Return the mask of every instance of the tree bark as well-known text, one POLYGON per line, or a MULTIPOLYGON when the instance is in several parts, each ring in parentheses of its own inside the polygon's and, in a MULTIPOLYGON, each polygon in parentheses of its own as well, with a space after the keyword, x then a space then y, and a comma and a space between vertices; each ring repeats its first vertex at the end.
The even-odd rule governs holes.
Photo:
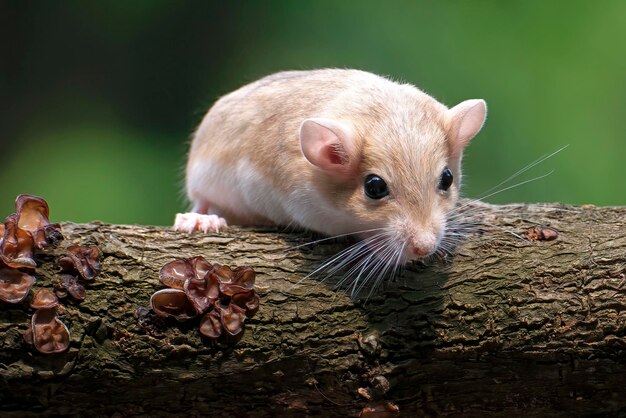
POLYGON ((305 277, 329 257, 349 245, 345 240, 331 240, 296 248, 317 238, 309 233, 272 229, 232 228, 218 234, 184 234, 160 227, 65 223, 61 226, 66 239, 50 252, 39 255, 36 287, 52 287, 57 271, 56 258, 68 244, 97 244, 103 253, 101 274, 87 288, 87 298, 81 303, 63 303, 61 317, 71 330, 71 347, 65 354, 43 355, 33 350, 22 338, 32 311, 25 305, 0 305, 0 415, 8 417, 49 416, 213 416, 358 416, 364 407, 398 406, 401 415, 488 416, 561 416, 626 413, 626 207, 603 208, 566 206, 556 204, 495 206, 471 203, 465 219, 473 226, 448 260, 409 265, 396 280, 375 291, 372 297, 355 299, 332 286, 342 275, 323 281, 305 277), (140 312, 155 291, 163 288, 158 279, 159 267, 172 259, 199 255, 220 264, 253 266, 262 307, 245 325, 245 336, 235 344, 207 342, 197 331, 198 321, 179 323, 140 312))

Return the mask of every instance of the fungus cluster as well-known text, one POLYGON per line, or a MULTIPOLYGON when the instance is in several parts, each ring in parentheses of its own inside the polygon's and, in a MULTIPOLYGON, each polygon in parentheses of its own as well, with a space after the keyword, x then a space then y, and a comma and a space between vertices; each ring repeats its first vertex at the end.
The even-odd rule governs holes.
POLYGON ((57 314, 58 298, 53 292, 44 288, 40 288, 35 294, 31 302, 31 307, 36 310, 31 319, 31 325, 24 335, 24 338, 27 343, 33 344, 38 351, 48 354, 64 352, 69 346, 70 338, 70 334, 69 330, 65 324, 57 318, 57 314))
POLYGON ((45 248, 57 243, 62 237, 59 224, 51 224, 49 220, 49 210, 47 202, 40 197, 23 194, 16 198, 16 212, 6 217, 0 229, 0 300, 9 303, 18 303, 25 299, 35 281, 34 276, 22 270, 32 270, 37 266, 34 255, 35 250, 45 248))
POLYGON ((224 338, 228 340, 237 340, 242 336, 244 322, 258 311, 259 299, 254 287, 255 273, 252 268, 245 266, 232 269, 228 266, 208 263, 202 256, 185 259, 178 259, 166 264, 160 271, 160 281, 168 287, 153 294, 150 301, 153 312, 162 317, 172 317, 179 321, 185 321, 202 315, 198 329, 201 334, 211 339, 224 338))
POLYGON ((58 297, 62 299, 68 296, 77 301, 84 300, 86 293, 84 286, 79 283, 79 277, 88 282, 93 281, 100 269, 100 251, 98 247, 93 245, 83 247, 81 246, 73 245, 66 248, 65 254, 58 259, 58 263, 61 269, 58 282, 55 285, 55 292, 58 297))
MULTIPOLYGON (((36 250, 44 250, 63 239, 59 224, 51 224, 49 220, 49 207, 45 200, 36 196, 22 194, 16 198, 16 212, 8 216, 0 227, 0 301, 15 304, 25 301, 36 279, 31 273, 36 268, 35 254, 36 250)), ((25 341, 33 345, 40 353, 61 353, 69 347, 70 334, 66 325, 57 318, 57 311, 59 304, 59 297, 63 298, 69 294, 74 300, 83 300, 85 296, 85 288, 78 283, 78 275, 88 281, 93 280, 99 269, 100 252, 96 246, 83 247, 69 246, 63 256, 59 258, 58 262, 61 269, 59 285, 55 286, 55 292, 41 287, 32 298, 30 305, 35 311, 31 319, 29 328, 24 335, 25 341)))

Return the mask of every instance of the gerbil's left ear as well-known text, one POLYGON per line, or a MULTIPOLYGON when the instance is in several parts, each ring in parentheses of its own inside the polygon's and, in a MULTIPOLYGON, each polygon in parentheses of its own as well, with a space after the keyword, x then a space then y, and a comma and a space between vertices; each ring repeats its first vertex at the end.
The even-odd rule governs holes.
POLYGON ((302 151, 306 159, 314 165, 324 170, 343 177, 350 177, 355 171, 358 164, 357 157, 356 147, 352 130, 349 126, 340 122, 331 119, 319 118, 311 118, 303 121, 300 128, 300 143, 302 151))
POLYGON ((481 99, 473 99, 464 101, 448 110, 448 115, 450 122, 450 134, 452 142, 451 145, 454 153, 461 151, 467 146, 469 142, 481 129, 485 121, 487 113, 487 109, 486 102, 481 99))

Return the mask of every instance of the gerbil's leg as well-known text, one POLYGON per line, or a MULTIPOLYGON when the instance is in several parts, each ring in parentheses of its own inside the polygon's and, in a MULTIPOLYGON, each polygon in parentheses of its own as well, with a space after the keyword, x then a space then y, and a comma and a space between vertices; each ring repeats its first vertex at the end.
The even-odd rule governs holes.
POLYGON ((210 203, 203 201, 195 203, 191 213, 178 213, 175 218, 174 229, 178 231, 185 231, 190 233, 196 231, 201 231, 205 233, 212 232, 219 232, 220 229, 224 229, 228 226, 225 219, 216 214, 208 214, 210 207, 210 203))

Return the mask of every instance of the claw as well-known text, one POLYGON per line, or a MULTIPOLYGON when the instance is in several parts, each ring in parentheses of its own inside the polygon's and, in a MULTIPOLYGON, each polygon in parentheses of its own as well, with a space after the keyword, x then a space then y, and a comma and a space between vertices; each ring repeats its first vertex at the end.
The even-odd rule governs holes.
POLYGON ((178 213, 175 218, 174 229, 178 231, 184 231, 190 233, 197 231, 201 231, 205 233, 212 232, 218 232, 222 229, 226 229, 228 226, 225 219, 214 214, 209 215, 205 214, 193 213, 178 213))

